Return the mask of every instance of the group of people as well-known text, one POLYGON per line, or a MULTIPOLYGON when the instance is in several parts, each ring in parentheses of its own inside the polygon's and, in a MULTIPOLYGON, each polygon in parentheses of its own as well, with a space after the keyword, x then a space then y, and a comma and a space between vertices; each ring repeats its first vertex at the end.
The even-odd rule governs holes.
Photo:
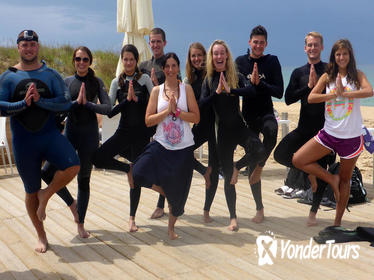
MULTIPOLYGON (((235 188, 240 170, 245 168, 256 206, 256 213, 252 221, 260 224, 265 218, 261 187, 262 170, 277 142, 278 125, 274 112, 272 98, 282 98, 284 89, 280 63, 276 56, 264 53, 267 46, 267 30, 260 25, 253 28, 250 34, 248 52, 234 60, 226 42, 215 39, 207 52, 201 43, 191 43, 188 52, 185 79, 181 82, 179 57, 174 53, 163 53, 167 42, 165 32, 160 28, 154 28, 149 35, 149 42, 153 55, 151 60, 140 63, 138 50, 131 44, 125 45, 120 52, 124 71, 112 81, 108 95, 103 83, 90 66, 94 60, 91 51, 85 46, 75 48, 72 59, 76 74, 63 80, 57 72, 38 59, 39 37, 33 30, 23 30, 16 39, 21 61, 0 76, 0 115, 11 117, 15 161, 26 192, 26 208, 38 236, 36 251, 45 252, 49 246, 43 224, 49 199, 55 192, 61 197, 72 212, 80 238, 88 238, 89 233, 84 226, 90 191, 90 178, 92 166, 126 172, 130 188, 130 209, 129 232, 138 231, 135 218, 142 187, 151 188, 160 194, 152 219, 164 216, 165 197, 169 207, 168 235, 170 239, 176 239, 175 222, 184 212, 194 169, 204 176, 206 189, 203 217, 205 223, 211 222, 210 209, 218 186, 220 169, 224 178, 224 190, 230 217, 228 230, 235 231, 239 228, 236 212, 236 193, 235 188), (120 113, 121 116, 116 133, 99 147, 99 132, 96 114, 106 115, 110 118, 120 113), (193 151, 208 141, 208 167, 194 158, 193 151), (73 198, 66 186, 78 174, 77 200, 73 198), (234 151, 238 145, 243 147, 244 154, 238 161, 234 161, 234 151), (58 125, 66 117, 63 133, 58 125), (41 178, 47 183, 47 187, 41 190, 41 178), (130 164, 117 159, 117 155, 124 157, 130 164)), ((274 151, 274 159, 285 166, 298 168, 309 174, 313 192, 313 202, 307 222, 309 226, 316 225, 316 214, 327 184, 332 187, 337 203, 334 225, 339 226, 349 197, 350 179, 356 162, 363 148, 359 99, 372 96, 373 90, 363 72, 357 70, 351 44, 347 39, 338 40, 333 46, 328 64, 321 61, 323 38, 317 31, 306 34, 304 50, 307 56, 307 64, 294 70, 285 93, 286 104, 301 102, 299 123, 296 129, 283 138, 274 151), (339 154, 341 165, 338 176, 330 174, 325 167, 334 160, 335 154, 339 154)))

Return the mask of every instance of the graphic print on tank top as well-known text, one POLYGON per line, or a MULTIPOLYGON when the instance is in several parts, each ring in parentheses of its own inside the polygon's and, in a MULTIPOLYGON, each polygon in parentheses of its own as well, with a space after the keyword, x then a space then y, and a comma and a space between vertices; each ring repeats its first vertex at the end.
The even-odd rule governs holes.
MULTIPOLYGON (((333 99, 326 102, 326 108, 327 112, 331 119, 338 121, 342 120, 348 117, 352 112, 354 103, 354 98, 340 97, 335 98, 337 99, 333 99)), ((345 85, 347 86, 344 86, 344 92, 348 92, 353 90, 352 89, 349 85, 345 85)), ((335 93, 336 91, 336 86, 334 86, 334 87, 330 89, 330 93, 335 93)))
POLYGON ((176 118, 174 122, 172 115, 168 115, 168 116, 162 124, 163 126, 163 134, 166 141, 168 143, 173 146, 178 144, 182 142, 184 134, 184 127, 183 122, 180 118, 176 118))

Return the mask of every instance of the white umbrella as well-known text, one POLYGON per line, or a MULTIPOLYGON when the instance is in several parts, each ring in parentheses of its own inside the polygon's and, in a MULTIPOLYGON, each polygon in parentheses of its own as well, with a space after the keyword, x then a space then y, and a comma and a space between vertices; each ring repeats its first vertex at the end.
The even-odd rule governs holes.
MULTIPOLYGON (((125 35, 122 46, 128 44, 132 44, 136 46, 139 52, 139 62, 150 59, 151 55, 148 45, 143 36, 148 35, 154 26, 153 14, 152 7, 152 0, 117 0, 117 32, 124 32, 125 35)), ((119 60, 116 72, 116 77, 123 71, 123 67, 120 58, 119 60)))

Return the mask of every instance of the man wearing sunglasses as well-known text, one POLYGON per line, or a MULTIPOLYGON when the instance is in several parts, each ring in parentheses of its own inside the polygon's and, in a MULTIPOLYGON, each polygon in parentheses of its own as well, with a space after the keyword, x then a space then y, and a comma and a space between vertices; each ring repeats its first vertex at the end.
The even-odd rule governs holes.
POLYGON ((248 53, 237 58, 236 62, 239 72, 247 78, 248 84, 248 93, 244 96, 242 110, 243 116, 249 128, 257 134, 261 133, 263 136, 263 142, 266 152, 266 156, 264 160, 260 162, 254 170, 248 170, 249 181, 254 199, 256 204, 256 214, 252 221, 260 224, 264 218, 264 210, 262 202, 261 185, 261 176, 263 168, 267 160, 276 144, 277 139, 278 125, 274 114, 272 97, 281 99, 283 95, 283 79, 280 64, 276 56, 264 53, 267 46, 267 31, 263 26, 259 25, 252 29, 250 36, 249 44, 251 49, 248 53))
POLYGON ((65 111, 71 107, 71 103, 67 88, 60 75, 54 70, 47 67, 44 61, 39 62, 38 57, 39 49, 38 36, 33 30, 24 30, 18 35, 17 46, 20 57, 20 62, 3 73, 0 77, 0 114, 10 116, 10 121, 13 139, 13 152, 17 168, 26 192, 25 201, 27 212, 37 232, 38 238, 35 250, 40 253, 46 252, 48 244, 43 222, 46 217, 45 211, 49 198, 56 192, 71 181, 79 171, 79 160, 71 144, 59 131, 56 125, 55 112, 65 111), (51 162, 61 170, 57 172, 52 181, 45 189, 41 189, 41 165, 44 160, 51 162))

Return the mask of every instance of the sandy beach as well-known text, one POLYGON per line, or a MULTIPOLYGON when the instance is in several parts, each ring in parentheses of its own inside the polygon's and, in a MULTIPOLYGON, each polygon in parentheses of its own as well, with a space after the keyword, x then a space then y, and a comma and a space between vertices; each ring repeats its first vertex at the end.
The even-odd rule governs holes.
MULTIPOLYGON (((357 166, 361 171, 363 176, 363 180, 371 184, 373 179, 373 156, 365 150, 360 156, 358 161, 357 166)), ((282 112, 288 112, 288 118, 290 121, 290 131, 296 128, 299 116, 300 104, 298 103, 287 106, 284 102, 274 102, 274 107, 278 112, 280 116, 282 112)), ((361 106, 361 111, 363 119, 364 125, 369 128, 370 127, 374 127, 374 107, 365 106, 361 106)), ((272 156, 268 159, 267 168, 271 168, 278 163, 274 160, 272 156)), ((278 134, 278 142, 281 137, 281 129, 278 134)))

